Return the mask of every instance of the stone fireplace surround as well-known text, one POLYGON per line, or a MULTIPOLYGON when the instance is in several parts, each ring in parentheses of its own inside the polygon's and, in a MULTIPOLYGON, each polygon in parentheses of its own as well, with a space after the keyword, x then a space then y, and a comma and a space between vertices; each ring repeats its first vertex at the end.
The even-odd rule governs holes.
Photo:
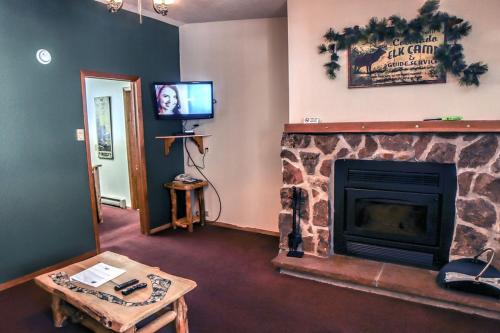
MULTIPOLYGON (((421 123, 417 122, 393 123, 349 123, 306 125, 286 125, 281 144, 283 187, 280 194, 281 198, 282 210, 279 216, 280 249, 287 250, 287 235, 291 232, 292 224, 291 204, 292 186, 296 186, 302 189, 305 202, 300 214, 304 253, 325 258, 333 255, 333 213, 332 195, 333 184, 332 165, 336 159, 385 160, 419 162, 455 163, 457 169, 458 183, 456 200, 455 229, 452 245, 450 251, 450 259, 473 255, 486 246, 494 248, 500 255, 500 132, 500 121, 453 122, 449 128, 445 122, 421 123)), ((500 257, 494 263, 500 268, 500 257)))

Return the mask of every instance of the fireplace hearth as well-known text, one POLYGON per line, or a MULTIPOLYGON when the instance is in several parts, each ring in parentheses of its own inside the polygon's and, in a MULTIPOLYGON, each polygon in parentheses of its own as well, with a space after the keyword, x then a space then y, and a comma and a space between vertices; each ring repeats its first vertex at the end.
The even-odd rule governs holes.
POLYGON ((448 262, 454 227, 456 186, 457 180, 455 164, 433 163, 417 163, 393 161, 349 160, 342 159, 336 161, 334 167, 334 252, 378 260, 428 268, 437 269, 448 262))

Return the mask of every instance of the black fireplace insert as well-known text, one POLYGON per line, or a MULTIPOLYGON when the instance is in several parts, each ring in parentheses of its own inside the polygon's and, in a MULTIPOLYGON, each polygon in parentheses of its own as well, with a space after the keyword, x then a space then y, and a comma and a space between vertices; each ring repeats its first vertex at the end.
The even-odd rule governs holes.
POLYGON ((457 186, 456 168, 454 164, 399 162, 392 161, 336 160, 334 172, 334 249, 336 253, 359 256, 382 261, 393 262, 434 269, 438 269, 448 261, 454 226, 456 186, 457 186))

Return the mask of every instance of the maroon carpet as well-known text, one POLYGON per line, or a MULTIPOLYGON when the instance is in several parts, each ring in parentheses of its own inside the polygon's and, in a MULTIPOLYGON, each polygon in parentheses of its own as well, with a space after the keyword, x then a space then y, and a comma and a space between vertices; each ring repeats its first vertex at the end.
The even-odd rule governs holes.
MULTIPOLYGON (((165 271, 197 281, 199 287, 186 296, 188 307, 191 333, 217 332, 242 333, 247 332, 285 332, 289 333, 320 332, 453 332, 499 332, 500 322, 375 295, 281 275, 269 263, 277 252, 277 238, 208 226, 195 228, 195 232, 190 234, 183 230, 166 231, 157 236, 147 237, 140 235, 137 213, 113 208, 105 207, 105 221, 101 228, 103 249, 117 252, 152 266, 157 266, 165 271)), ((31 283, 20 286, 0 293, 0 332, 88 332, 83 328, 71 324, 64 328, 55 330, 52 325, 48 296, 31 283)), ((171 326, 160 332, 174 332, 171 326)))

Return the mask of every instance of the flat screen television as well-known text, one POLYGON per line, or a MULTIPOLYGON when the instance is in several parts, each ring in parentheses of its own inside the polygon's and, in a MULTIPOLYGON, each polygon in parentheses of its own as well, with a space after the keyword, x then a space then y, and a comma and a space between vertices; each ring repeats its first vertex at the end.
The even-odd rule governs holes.
POLYGON ((193 119, 208 119, 214 117, 213 81, 191 81, 189 82, 158 82, 153 84, 153 89, 155 110, 155 114, 158 119, 182 119, 186 120, 193 119))

